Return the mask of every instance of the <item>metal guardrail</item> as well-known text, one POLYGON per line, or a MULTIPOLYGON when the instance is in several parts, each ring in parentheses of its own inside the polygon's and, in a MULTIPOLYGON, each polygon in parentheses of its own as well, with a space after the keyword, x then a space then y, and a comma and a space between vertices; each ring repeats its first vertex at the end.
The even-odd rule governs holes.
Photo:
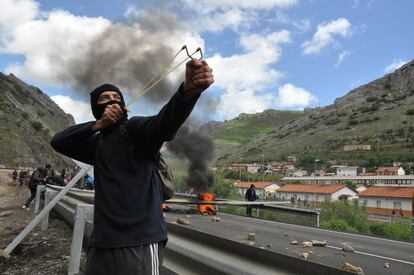
MULTIPOLYGON (((295 214, 299 214, 307 216, 314 217, 315 219, 315 225, 316 227, 320 227, 320 209, 311 210, 311 209, 296 208, 294 207, 275 205, 259 204, 254 206, 257 209, 270 211, 275 212, 279 212, 295 214)), ((196 195, 187 194, 181 193, 177 193, 176 192, 175 197, 179 198, 194 199, 196 198, 196 195)), ((259 218, 259 211, 256 212, 256 217, 259 218)), ((228 201, 225 199, 217 199, 215 200, 224 201, 228 201)), ((260 203, 260 201, 256 201, 254 202, 260 203)), ((268 201, 263 201, 264 203, 268 201)))
MULTIPOLYGON (((336 274, 340 275, 352 273, 329 266, 308 261, 272 251, 251 246, 181 226, 174 223, 168 223, 169 239, 165 252, 164 266, 171 271, 178 274, 305 274, 336 274)), ((71 251, 71 260, 69 265, 68 274, 76 274, 79 270, 80 255, 83 236, 88 240, 92 231, 93 205, 84 204, 93 200, 94 192, 72 189, 66 195, 54 208, 74 229, 71 251)), ((59 188, 49 185, 46 189, 46 197, 45 208, 49 199, 56 195, 59 188)))

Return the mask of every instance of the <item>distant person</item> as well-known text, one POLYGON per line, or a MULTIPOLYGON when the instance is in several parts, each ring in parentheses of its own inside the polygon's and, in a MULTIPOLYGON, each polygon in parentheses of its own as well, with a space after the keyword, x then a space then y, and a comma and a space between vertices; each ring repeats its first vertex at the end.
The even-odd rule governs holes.
POLYGON ((16 169, 15 169, 12 174, 13 179, 13 183, 15 183, 17 181, 18 173, 16 169))
POLYGON ((28 186, 29 190, 30 189, 31 196, 28 198, 23 206, 23 209, 30 210, 29 206, 35 197, 37 192, 37 186, 40 184, 44 184, 44 177, 46 173, 46 169, 41 167, 39 167, 32 173, 28 186))
MULTIPOLYGON (((253 184, 252 183, 247 191, 246 190, 245 199, 248 201, 254 201, 258 198, 256 194, 255 185, 253 184)), ((247 205, 246 210, 246 215, 248 216, 252 216, 252 205, 247 205)))
POLYGON ((23 184, 25 180, 26 174, 25 176, 26 172, 23 170, 21 170, 19 174, 19 180, 20 186, 19 184, 20 188, 23 184))
POLYGON ((400 217, 404 217, 404 214, 402 208, 400 208, 399 211, 400 217))
POLYGON ((88 190, 94 190, 94 181, 92 177, 88 175, 86 175, 85 178, 85 188, 88 190))

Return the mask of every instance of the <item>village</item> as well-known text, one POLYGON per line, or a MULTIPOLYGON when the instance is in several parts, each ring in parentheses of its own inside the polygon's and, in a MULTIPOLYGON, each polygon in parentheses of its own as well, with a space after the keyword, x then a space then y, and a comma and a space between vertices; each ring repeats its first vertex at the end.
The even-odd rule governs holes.
POLYGON ((244 196, 248 188, 253 184, 260 199, 269 200, 289 201, 296 207, 318 207, 324 202, 333 202, 342 200, 354 205, 363 206, 370 216, 385 220, 394 217, 413 217, 414 201, 414 175, 408 175, 399 162, 395 162, 393 167, 379 167, 373 172, 369 172, 363 167, 343 165, 338 164, 330 166, 329 172, 322 169, 317 169, 318 159, 314 160, 314 171, 310 173, 303 169, 295 167, 298 160, 297 156, 288 156, 286 161, 273 161, 257 163, 234 163, 221 169, 239 173, 240 178, 234 181, 234 185, 239 195, 244 196), (268 181, 242 181, 242 175, 255 174, 280 176, 280 180, 268 181))

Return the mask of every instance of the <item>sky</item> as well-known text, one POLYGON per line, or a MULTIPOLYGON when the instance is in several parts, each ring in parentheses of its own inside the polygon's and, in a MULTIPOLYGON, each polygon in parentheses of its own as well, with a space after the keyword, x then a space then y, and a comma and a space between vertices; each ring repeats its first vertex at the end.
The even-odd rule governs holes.
MULTIPOLYGON (((6 74, 12 73, 23 80, 42 89, 66 112, 73 115, 77 123, 93 120, 90 109, 88 92, 96 83, 109 81, 121 86, 128 101, 140 92, 148 79, 164 68, 170 55, 186 44, 191 52, 201 46, 204 58, 213 69, 215 82, 203 95, 195 112, 200 121, 232 119, 242 113, 256 113, 268 109, 299 110, 332 104, 336 98, 343 96, 351 90, 393 71, 414 58, 414 37, 412 29, 414 25, 414 1, 408 0, 334 0, 190 0, 148 1, 108 0, 69 1, 1 0, 0 5, 0 71, 6 74)), ((165 88, 155 87, 131 106, 132 115, 154 115, 183 80, 184 64, 178 70, 167 76, 166 85, 171 91, 167 96, 154 96, 165 88)))

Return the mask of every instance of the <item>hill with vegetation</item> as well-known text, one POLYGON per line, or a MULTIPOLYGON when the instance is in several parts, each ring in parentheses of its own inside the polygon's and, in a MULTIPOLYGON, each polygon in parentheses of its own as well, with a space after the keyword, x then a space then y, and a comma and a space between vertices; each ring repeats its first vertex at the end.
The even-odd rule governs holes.
POLYGON ((67 114, 52 100, 38 88, 29 85, 15 77, 13 74, 8 75, 0 74, 0 164, 8 166, 18 165, 23 166, 34 166, 43 165, 49 163, 56 165, 62 165, 70 162, 70 160, 61 156, 54 151, 49 144, 51 138, 53 134, 73 124, 74 120, 72 116, 67 114))
POLYGON ((217 159, 217 165, 234 162, 245 161, 261 161, 263 155, 266 160, 283 160, 289 155, 297 155, 302 162, 312 164, 317 157, 322 162, 329 160, 335 160, 340 163, 370 166, 390 163, 394 160, 407 161, 414 161, 414 60, 392 73, 352 90, 344 96, 335 100, 333 104, 323 107, 306 109, 302 112, 269 110, 256 114, 242 114, 237 118, 223 122, 211 122, 201 127, 217 142, 219 149, 217 159), (371 145, 371 150, 344 151, 344 145, 371 145))

